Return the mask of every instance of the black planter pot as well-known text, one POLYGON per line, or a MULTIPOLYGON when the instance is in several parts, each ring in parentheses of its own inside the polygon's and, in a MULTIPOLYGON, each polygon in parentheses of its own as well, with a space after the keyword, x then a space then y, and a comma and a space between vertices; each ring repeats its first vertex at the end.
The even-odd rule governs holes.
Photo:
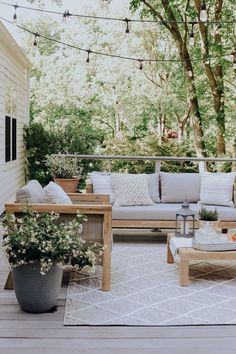
POLYGON ((40 263, 33 263, 15 267, 12 269, 14 287, 17 299, 22 310, 26 312, 35 313, 49 312, 56 304, 57 299, 59 294, 62 280, 63 269, 57 265, 53 265, 48 272, 44 275, 40 274, 40 263))

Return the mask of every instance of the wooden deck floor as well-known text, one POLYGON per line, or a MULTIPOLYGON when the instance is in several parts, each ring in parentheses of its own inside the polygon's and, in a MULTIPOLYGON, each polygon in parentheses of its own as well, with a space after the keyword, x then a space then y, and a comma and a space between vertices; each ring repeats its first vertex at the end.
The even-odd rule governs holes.
POLYGON ((236 345, 236 326, 208 326, 166 327, 63 327, 63 320, 66 290, 65 286, 62 288, 58 304, 58 311, 54 313, 42 314, 35 315, 22 312, 17 303, 14 292, 3 290, 4 283, 8 272, 8 266, 2 255, 0 261, 0 354, 60 354, 65 353, 72 354, 76 353, 116 354, 120 353, 129 354, 144 354, 155 353, 171 354, 175 353, 188 354, 203 353, 225 354, 234 352, 236 345))

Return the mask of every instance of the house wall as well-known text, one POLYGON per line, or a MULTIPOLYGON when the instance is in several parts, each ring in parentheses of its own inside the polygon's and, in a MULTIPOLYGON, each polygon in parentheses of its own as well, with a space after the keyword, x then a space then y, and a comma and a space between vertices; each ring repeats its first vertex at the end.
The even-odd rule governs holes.
POLYGON ((29 118, 29 63, 24 63, 23 58, 18 46, 13 42, 8 41, 13 39, 6 30, 0 26, 0 215, 3 211, 5 202, 13 198, 16 192, 25 182, 25 149, 23 139, 23 129, 29 118), (8 109, 6 103, 10 93, 13 98, 14 96, 15 106, 15 112, 13 112, 12 117, 17 119, 17 159, 14 161, 5 162, 5 118, 8 109))

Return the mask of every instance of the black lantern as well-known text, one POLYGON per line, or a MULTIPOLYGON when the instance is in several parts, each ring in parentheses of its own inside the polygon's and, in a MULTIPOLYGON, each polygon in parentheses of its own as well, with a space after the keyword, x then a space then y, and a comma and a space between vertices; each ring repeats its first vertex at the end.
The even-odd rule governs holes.
POLYGON ((180 237, 194 237, 194 235, 195 213, 189 208, 189 204, 186 200, 182 205, 182 207, 176 214, 176 219, 175 236, 180 237), (180 223, 180 229, 179 231, 178 224, 178 220, 180 223))

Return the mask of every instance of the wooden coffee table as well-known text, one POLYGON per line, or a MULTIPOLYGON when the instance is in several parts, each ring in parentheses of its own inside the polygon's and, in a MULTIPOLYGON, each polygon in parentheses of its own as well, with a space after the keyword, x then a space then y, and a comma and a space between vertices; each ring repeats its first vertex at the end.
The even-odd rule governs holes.
MULTIPOLYGON (((236 251, 221 251, 215 252, 203 251, 197 250, 191 247, 180 247, 178 250, 178 254, 180 258, 180 273, 179 282, 181 286, 186 286, 189 282, 189 261, 202 260, 206 261, 213 260, 236 260, 236 251)), ((167 263, 174 263, 174 257, 171 252, 170 247, 170 239, 177 236, 172 233, 167 233, 167 263)))

